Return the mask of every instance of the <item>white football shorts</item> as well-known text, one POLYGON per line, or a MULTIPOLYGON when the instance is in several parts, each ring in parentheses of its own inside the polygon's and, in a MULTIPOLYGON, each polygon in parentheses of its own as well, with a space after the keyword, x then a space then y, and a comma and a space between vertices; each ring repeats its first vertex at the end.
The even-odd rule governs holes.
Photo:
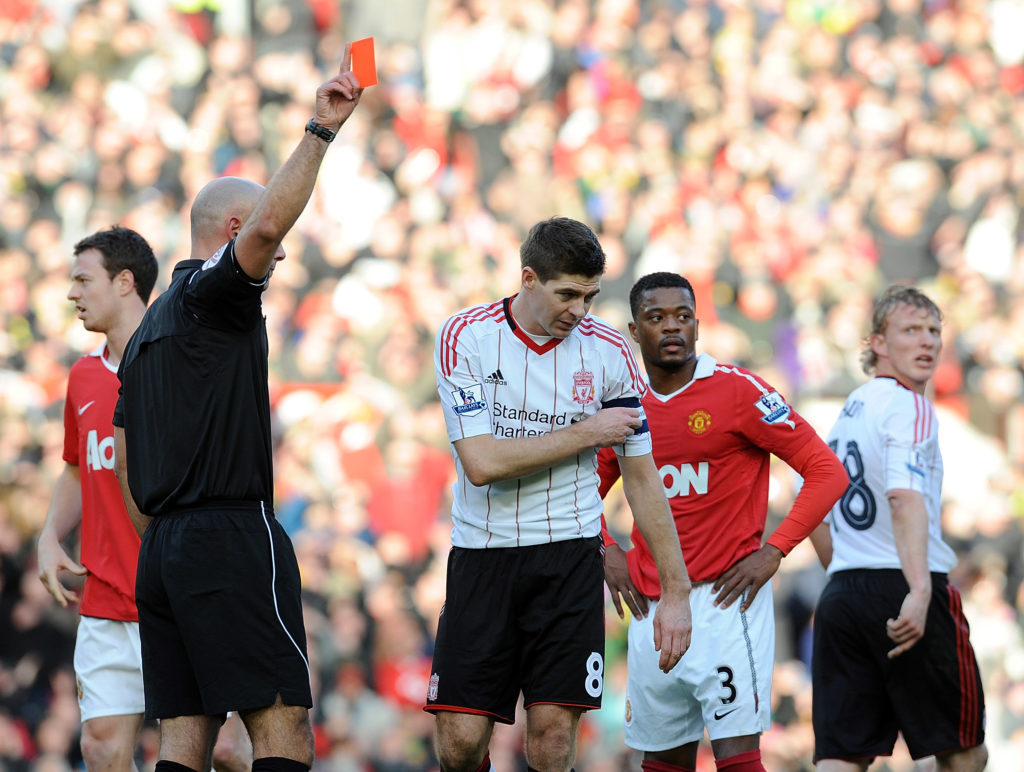
POLYGON ((113 715, 142 714, 145 709, 139 623, 81 616, 77 632, 74 659, 79 704, 82 722, 94 718, 113 715))
POLYGON ((628 672, 624 740, 629 747, 644 751, 662 751, 702 739, 706 727, 711 740, 763 733, 770 728, 770 694, 774 663, 775 629, 772 590, 770 580, 759 591, 750 609, 740 614, 740 600, 726 609, 714 608, 713 582, 697 584, 690 594, 692 622, 691 646, 668 675, 658 668, 660 654, 653 648, 653 618, 657 604, 652 602, 647 618, 630 620, 628 634, 628 672))

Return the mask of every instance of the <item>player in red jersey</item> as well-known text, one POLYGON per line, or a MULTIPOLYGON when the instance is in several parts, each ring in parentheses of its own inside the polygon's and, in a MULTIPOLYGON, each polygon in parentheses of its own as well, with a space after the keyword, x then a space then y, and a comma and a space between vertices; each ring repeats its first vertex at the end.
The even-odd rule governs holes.
MULTIPOLYGON (((695 769, 698 745, 707 728, 719 771, 762 772, 758 737, 770 726, 770 689, 774 658, 774 621, 770 580, 791 548, 811 533, 846 487, 846 472, 825 443, 771 385, 742 367, 720 364, 706 354, 697 354, 698 323, 692 286, 683 276, 663 272, 644 276, 632 287, 630 334, 639 344, 650 387, 642 401, 651 430, 654 457, 674 516, 685 561, 694 585, 691 600, 694 636, 691 647, 667 677, 652 666, 649 619, 661 589, 647 543, 634 526, 632 534, 633 548, 624 552, 605 530, 607 582, 619 615, 623 616, 620 595, 632 612, 629 631, 625 744, 644 752, 644 772, 684 772, 695 769), (788 516, 762 546, 767 510, 770 455, 775 453, 805 478, 802 488, 788 516)), ((601 492, 604 496, 619 476, 613 455, 599 453, 601 492)))
MULTIPOLYGON (((137 737, 143 721, 144 704, 139 634, 134 589, 140 540, 128 516, 114 471, 112 416, 119 386, 116 371, 123 349, 142 318, 158 274, 158 263, 147 241, 133 230, 116 226, 87 237, 75 245, 71 288, 67 293, 86 329, 106 335, 105 343, 73 364, 68 379, 65 407, 64 471, 58 478, 37 546, 39 578, 62 607, 79 600, 78 594, 60 581, 60 571, 85 576, 74 660, 82 721, 81 748, 87 770, 132 770, 137 737), (62 547, 62 541, 80 524, 80 565, 62 547)), ((218 770, 247 769, 249 754, 239 720, 234 719, 216 756, 218 770)))

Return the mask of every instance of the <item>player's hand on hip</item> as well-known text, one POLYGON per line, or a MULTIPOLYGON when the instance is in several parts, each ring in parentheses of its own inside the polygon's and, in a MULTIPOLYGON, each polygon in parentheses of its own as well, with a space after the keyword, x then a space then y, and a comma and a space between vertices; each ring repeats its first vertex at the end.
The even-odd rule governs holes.
POLYGON ((611 593, 613 603, 620 619, 625 618, 622 606, 622 600, 636 618, 645 618, 649 608, 649 600, 639 592, 632 582, 629 573, 626 552, 616 544, 606 546, 604 557, 605 580, 611 593))
POLYGON ((688 594, 672 595, 663 594, 656 608, 653 622, 655 650, 660 651, 659 668, 666 673, 670 672, 679 661, 690 645, 692 624, 688 594))
POLYGON ((351 56, 350 45, 346 43, 342 62, 338 73, 317 89, 314 121, 318 124, 335 131, 347 120, 354 110, 360 99, 363 89, 351 69, 351 56))
POLYGON ((888 658, 892 659, 904 653, 914 646, 923 636, 926 628, 927 614, 931 599, 931 593, 922 591, 918 592, 911 591, 906 596, 902 604, 899 616, 895 619, 889 619, 886 624, 888 637, 897 645, 887 653, 888 658))
POLYGON ((591 441, 591 447, 603 448, 621 444, 638 429, 642 426, 643 420, 639 409, 635 408, 615 407, 601 409, 581 423, 585 430, 590 431, 591 441))
POLYGON ((767 544, 735 563, 714 582, 713 592, 717 594, 714 601, 715 607, 727 608, 739 598, 745 597, 739 611, 744 612, 749 608, 761 587, 772 578, 779 568, 783 554, 778 548, 767 544))
POLYGON ((85 567, 70 558, 60 545, 50 545, 41 540, 37 550, 38 573, 40 581, 60 606, 64 607, 79 600, 78 594, 61 583, 58 577, 59 571, 64 570, 76 575, 85 575, 87 571, 85 567))

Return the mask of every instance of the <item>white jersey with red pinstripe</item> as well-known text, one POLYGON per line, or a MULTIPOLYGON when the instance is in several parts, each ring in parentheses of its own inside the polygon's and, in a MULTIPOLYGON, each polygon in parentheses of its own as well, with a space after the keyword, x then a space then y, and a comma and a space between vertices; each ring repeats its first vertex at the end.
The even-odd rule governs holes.
POLYGON ((928 565, 931 572, 947 573, 956 563, 955 552, 942 540, 940 503, 943 468, 938 439, 938 426, 933 405, 927 398, 906 388, 890 377, 877 377, 851 392, 827 440, 845 466, 850 479, 850 485, 828 515, 833 544, 833 557, 828 569, 829 574, 848 569, 897 569, 901 567, 893 532, 891 511, 886 494, 892 489, 907 489, 922 493, 928 515, 928 565))
MULTIPOLYGON (((646 387, 633 353, 621 333, 596 316, 586 316, 568 337, 537 340, 516 325, 510 310, 511 297, 500 301, 468 308, 450 317, 439 329, 435 344, 435 366, 438 388, 450 442, 489 433, 499 440, 535 436, 560 430, 597 412, 605 403, 639 406, 646 387)), ((469 482, 453 446, 457 477, 453 487, 452 546, 468 548, 496 548, 526 546, 599 535, 602 500, 598 493, 596 450, 591 449, 533 475, 477 487, 469 482)), ((615 452, 632 457, 652 452, 646 424, 615 452)))

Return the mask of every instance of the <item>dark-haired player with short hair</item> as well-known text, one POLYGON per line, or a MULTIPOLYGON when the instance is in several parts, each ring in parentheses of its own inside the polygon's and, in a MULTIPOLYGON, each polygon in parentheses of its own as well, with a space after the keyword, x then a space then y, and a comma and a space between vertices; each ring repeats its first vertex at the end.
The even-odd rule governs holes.
POLYGON ((158 274, 158 262, 147 240, 131 229, 115 226, 84 238, 75 245, 70 287, 67 296, 87 330, 105 335, 103 343, 70 367, 64 410, 64 468, 56 482, 47 516, 37 541, 38 577, 61 606, 80 601, 81 618, 77 630, 74 663, 82 722, 81 747, 87 770, 130 771, 145 708, 137 613, 134 592, 139 539, 127 514, 114 469, 112 417, 118 389, 117 367, 128 340, 141 320, 158 274), (65 550, 61 542, 79 525, 80 565, 65 550), (61 582, 61 571, 85 577, 82 597, 61 582))
POLYGON ((640 527, 652 544, 665 595, 647 644, 657 651, 660 667, 669 671, 690 643, 689 582, 650 451, 650 439, 640 402, 645 387, 627 341, 613 327, 587 312, 600 289, 605 260, 603 249, 589 226, 565 217, 536 223, 521 247, 521 288, 513 297, 468 308, 447 319, 436 336, 435 365, 439 392, 457 470, 452 513, 453 524, 445 603, 441 614, 425 710, 436 714, 438 756, 443 772, 485 772, 490 767, 488 746, 495 721, 511 724, 520 692, 527 714, 525 753, 530 770, 564 772, 573 765, 581 713, 599 707, 604 683, 604 626, 600 521, 602 508, 596 472, 597 448, 612 448, 640 527))
MULTIPOLYGON (((676 273, 660 272, 641 277, 630 290, 630 334, 639 345, 649 384, 642 403, 651 431, 653 454, 675 520, 676 534, 695 586, 690 596, 694 629, 700 631, 687 653, 667 676, 660 672, 650 641, 650 606, 657 612, 662 587, 646 535, 633 528, 633 548, 624 552, 606 532, 606 577, 617 611, 623 616, 620 595, 632 612, 628 635, 628 673, 625 744, 644 752, 644 772, 693 772, 699 743, 707 729, 719 771, 763 772, 758 738, 770 725, 770 691, 774 659, 774 619, 770 580, 792 548, 815 529, 845 486, 844 471, 825 443, 772 386, 750 371, 696 352, 699 322, 691 282, 676 273), (790 513, 762 545, 767 516, 770 455, 778 455, 805 479, 790 513)), ((602 496, 620 476, 613 458, 603 449, 599 455, 602 496)))
POLYGON ((812 674, 816 766, 822 772, 854 772, 867 769, 876 756, 890 755, 900 732, 913 759, 935 756, 936 768, 945 772, 978 772, 985 767, 988 753, 984 744, 984 693, 960 594, 947 580, 957 558, 941 534, 941 490, 943 471, 935 409, 924 392, 937 366, 942 346, 942 312, 928 296, 912 286, 892 285, 877 299, 862 355, 863 370, 874 378, 851 392, 827 440, 849 473, 848 486, 830 514, 820 555, 830 577, 815 611, 812 674))

